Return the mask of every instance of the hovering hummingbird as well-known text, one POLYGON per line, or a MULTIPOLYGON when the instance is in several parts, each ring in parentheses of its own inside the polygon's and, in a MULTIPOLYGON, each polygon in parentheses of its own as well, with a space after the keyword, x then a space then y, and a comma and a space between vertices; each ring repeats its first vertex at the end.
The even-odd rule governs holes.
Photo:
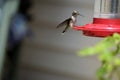
POLYGON ((65 28, 62 32, 63 35, 67 30, 69 27, 73 27, 76 22, 76 19, 78 15, 82 16, 81 13, 80 15, 78 11, 73 11, 72 16, 61 23, 55 28, 57 28, 65 26, 65 28))

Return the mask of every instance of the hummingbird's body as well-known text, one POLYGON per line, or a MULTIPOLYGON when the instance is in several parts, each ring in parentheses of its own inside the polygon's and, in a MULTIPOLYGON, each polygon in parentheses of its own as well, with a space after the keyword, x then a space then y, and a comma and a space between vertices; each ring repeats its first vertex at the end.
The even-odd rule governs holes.
POLYGON ((62 33, 64 34, 67 30, 69 27, 73 27, 75 25, 77 16, 80 15, 79 12, 75 11, 73 11, 72 16, 61 23, 56 27, 58 28, 64 26, 65 26, 65 28, 62 33))

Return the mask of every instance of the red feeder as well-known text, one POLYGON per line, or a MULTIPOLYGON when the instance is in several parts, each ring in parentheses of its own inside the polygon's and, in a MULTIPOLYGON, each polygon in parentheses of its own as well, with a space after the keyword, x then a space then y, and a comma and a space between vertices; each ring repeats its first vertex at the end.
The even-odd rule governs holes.
POLYGON ((93 20, 93 23, 91 24, 87 24, 83 26, 74 26, 73 29, 78 30, 82 30, 84 35, 88 36, 103 37, 109 36, 113 34, 114 33, 119 33, 120 35, 120 9, 119 11, 120 5, 120 1, 118 0, 95 0, 95 12, 93 20))

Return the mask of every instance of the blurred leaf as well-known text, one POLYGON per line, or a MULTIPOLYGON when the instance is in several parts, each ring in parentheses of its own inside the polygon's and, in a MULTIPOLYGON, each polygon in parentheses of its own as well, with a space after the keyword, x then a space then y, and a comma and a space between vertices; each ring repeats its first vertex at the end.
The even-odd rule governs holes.
POLYGON ((96 51, 97 50, 92 47, 88 48, 87 48, 80 51, 78 53, 79 56, 88 56, 92 55, 97 54, 96 51))
POLYGON ((111 37, 107 37, 107 38, 96 45, 96 49, 99 51, 101 51, 107 49, 107 50, 111 47, 115 45, 115 40, 111 37))
POLYGON ((102 67, 98 69, 97 74, 98 79, 100 79, 104 77, 106 73, 106 67, 103 67, 102 65, 102 67))
POLYGON ((112 36, 115 41, 116 45, 120 43, 120 34, 116 33, 114 33, 113 36, 112 36))
MULTIPOLYGON (((110 36, 106 38, 102 41, 96 45, 92 47, 87 48, 80 51, 78 53, 79 56, 85 56, 94 55, 98 53, 100 53, 100 54, 105 51, 110 49, 112 47, 116 45, 115 43, 115 39, 111 36, 110 36)), ((119 39, 120 35, 116 34, 114 34, 114 37, 118 39, 119 39)))
POLYGON ((113 58, 112 54, 110 52, 106 52, 106 53, 103 54, 103 53, 99 55, 99 58, 101 61, 105 61, 110 62, 113 58))
POLYGON ((116 33, 114 33, 113 36, 114 39, 116 39, 120 40, 120 34, 116 33))
POLYGON ((114 63, 116 66, 120 66, 120 59, 118 58, 114 58, 114 63))
POLYGON ((117 47, 117 53, 120 53, 120 42, 117 47))
POLYGON ((117 57, 116 57, 120 52, 120 34, 116 33, 115 33, 111 36, 107 37, 103 40, 97 44, 95 46, 84 49, 78 52, 78 55, 81 56, 89 56, 98 54, 98 57, 101 62, 102 63, 100 68, 99 68, 97 72, 97 76, 99 80, 110 80, 112 76, 110 75, 111 76, 106 76, 110 73, 112 73, 115 68, 115 67, 119 67, 120 65, 120 59, 117 57))
POLYGON ((114 66, 112 64, 108 64, 106 68, 107 68, 107 72, 112 72, 114 66))

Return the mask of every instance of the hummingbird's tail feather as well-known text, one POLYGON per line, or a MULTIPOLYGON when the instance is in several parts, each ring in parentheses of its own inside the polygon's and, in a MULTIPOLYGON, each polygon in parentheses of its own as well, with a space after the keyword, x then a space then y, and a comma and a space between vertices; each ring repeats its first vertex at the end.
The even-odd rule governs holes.
POLYGON ((61 33, 64 34, 66 31, 65 30, 61 33))
POLYGON ((68 30, 69 26, 66 26, 62 33, 64 34, 67 30, 68 30))

